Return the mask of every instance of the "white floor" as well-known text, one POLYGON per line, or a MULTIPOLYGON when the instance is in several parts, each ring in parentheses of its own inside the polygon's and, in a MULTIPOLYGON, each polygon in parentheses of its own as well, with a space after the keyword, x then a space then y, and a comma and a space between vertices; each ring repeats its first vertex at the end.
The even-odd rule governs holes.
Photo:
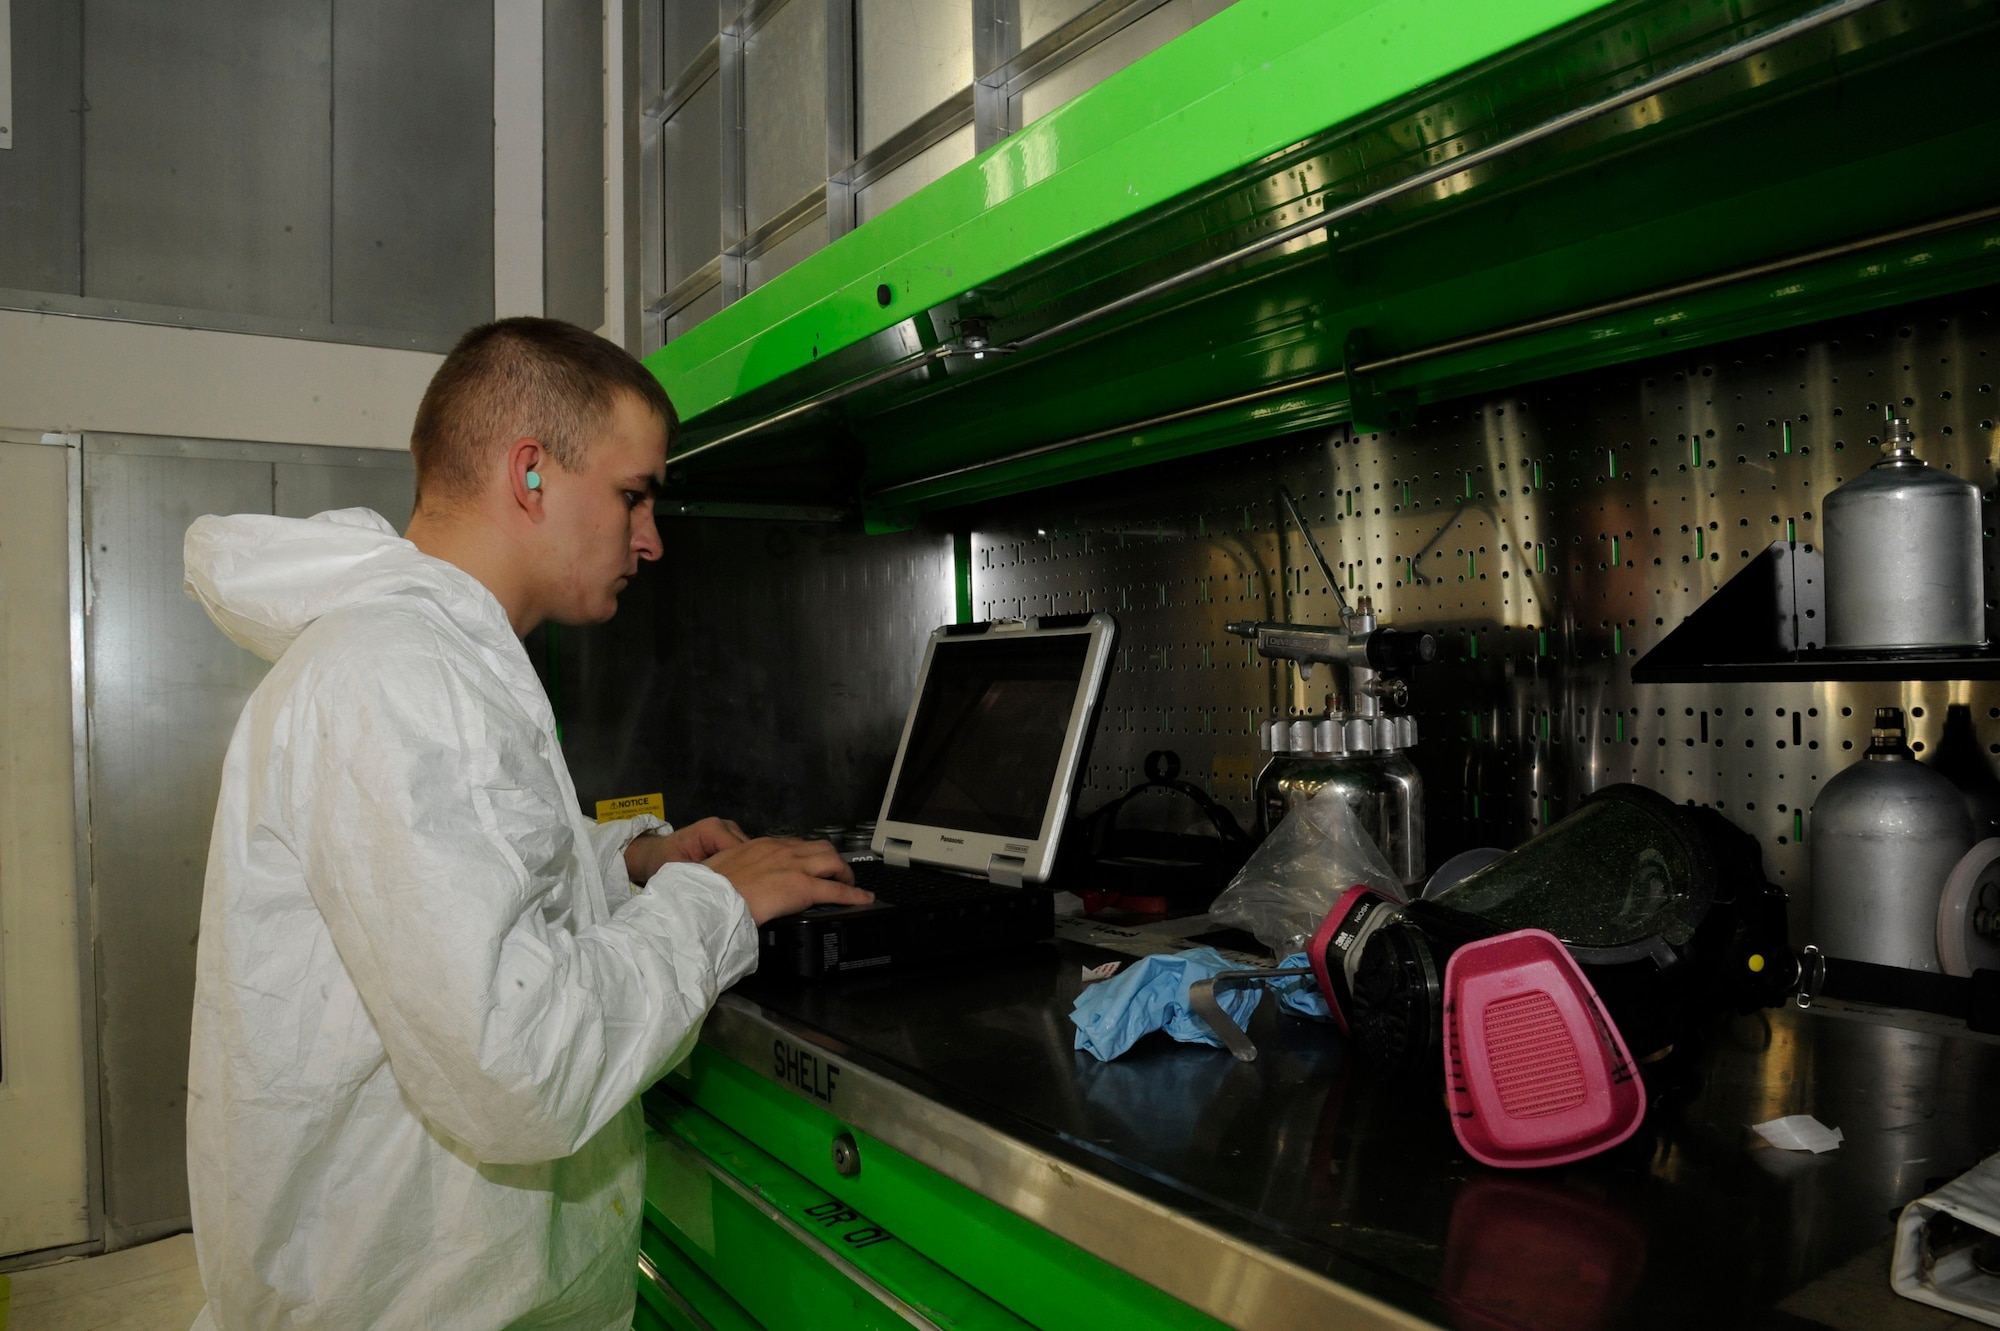
POLYGON ((186 1331, 204 1304, 191 1235, 182 1235, 139 1247, 85 1259, 74 1259, 11 1274, 11 1293, 0 1312, 0 1326, 7 1331, 186 1331))

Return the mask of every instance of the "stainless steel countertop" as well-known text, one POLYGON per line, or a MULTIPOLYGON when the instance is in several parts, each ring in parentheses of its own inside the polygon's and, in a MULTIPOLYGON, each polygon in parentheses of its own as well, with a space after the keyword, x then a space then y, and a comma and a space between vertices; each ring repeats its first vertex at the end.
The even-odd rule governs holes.
MULTIPOLYGON (((724 997, 702 1038, 857 1127, 1235 1326, 1418 1325, 1518 1328, 1820 1326, 1781 1305, 1889 1235, 1896 1208, 2000 1148, 2000 1043, 1924 1018, 1788 1009, 1716 1021, 1704 1049, 1681 1059, 1680 1089, 1656 1106, 1636 1139, 1597 1159, 1549 1171, 1498 1171, 1471 1162, 1454 1141, 1435 1080, 1392 1083, 1355 1064, 1334 1028, 1279 1014, 1267 998, 1250 1026, 1263 1054, 1254 1064, 1154 1035, 1112 1064, 1075 1051, 1068 1013, 1085 967, 1115 955, 1067 941, 933 971, 875 975, 806 988, 753 979, 724 997), (1845 1132, 1845 1145, 1821 1157, 1776 1151, 1756 1141, 1748 1123, 1806 1112, 1845 1132), (773 1039, 816 1052, 818 1084, 805 1087, 774 1072, 773 1039)), ((1856 1326, 1919 1308, 1888 1294, 1884 1260, 1879 1308, 1856 1311, 1856 1326)))

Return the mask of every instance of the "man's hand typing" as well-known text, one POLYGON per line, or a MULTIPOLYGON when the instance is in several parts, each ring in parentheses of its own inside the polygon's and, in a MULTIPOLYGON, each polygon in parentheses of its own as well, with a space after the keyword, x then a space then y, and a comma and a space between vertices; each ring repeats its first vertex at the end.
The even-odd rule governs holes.
POLYGON ((717 853, 704 862, 723 875, 744 898, 757 925, 823 903, 858 905, 873 902, 873 894, 853 886, 853 874, 830 842, 763 837, 717 853))
POLYGON ((709 817, 666 834, 649 834, 636 837, 624 851, 629 878, 636 885, 644 885, 664 864, 681 862, 704 863, 717 853, 744 844, 748 839, 742 828, 731 820, 709 817))

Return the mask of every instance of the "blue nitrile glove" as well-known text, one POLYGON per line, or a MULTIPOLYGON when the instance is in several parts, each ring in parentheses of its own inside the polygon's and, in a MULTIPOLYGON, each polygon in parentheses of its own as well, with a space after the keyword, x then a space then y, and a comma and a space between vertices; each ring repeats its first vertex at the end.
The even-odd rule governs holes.
MULTIPOLYGON (((1301 976, 1287 977, 1273 983, 1271 987, 1278 993, 1281 1009, 1304 1016, 1325 1020, 1331 1017, 1330 1009, 1314 975, 1309 973, 1301 976)), ((1284 958, 1277 964, 1280 969, 1310 966, 1306 953, 1298 952, 1284 958)))
MULTIPOLYGON (((1125 1052, 1144 1035, 1163 1028, 1174 1040, 1222 1047, 1221 1042, 1189 1007, 1189 992, 1193 983, 1239 967, 1208 946, 1182 952, 1144 957, 1113 978, 1088 985, 1074 1002, 1071 1018, 1077 1029, 1075 1047, 1108 1062, 1125 1052)), ((1224 991, 1218 996, 1219 1006, 1240 1025, 1246 1024, 1261 999, 1261 987, 1224 991)))

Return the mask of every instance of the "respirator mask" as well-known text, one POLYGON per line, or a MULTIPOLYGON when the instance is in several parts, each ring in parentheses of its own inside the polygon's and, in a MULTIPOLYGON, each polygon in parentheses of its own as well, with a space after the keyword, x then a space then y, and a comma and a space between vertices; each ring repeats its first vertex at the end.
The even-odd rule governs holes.
MULTIPOLYGON (((1712 810, 1676 805, 1643 786, 1619 785, 1600 790, 1567 818, 1433 897, 1402 904, 1369 888, 1350 889, 1329 915, 1309 947, 1309 960, 1336 1019, 1368 1062, 1391 1072, 1453 1064, 1446 1036, 1453 995, 1452 959, 1463 949, 1524 931, 1544 931, 1565 967, 1588 982, 1574 986, 1594 1002, 1609 1042, 1643 1064, 1686 1038, 1703 1015, 1719 1010, 1747 1012, 1781 1003, 1797 983, 1798 963, 1788 947, 1784 893, 1764 878, 1757 843, 1712 810)), ((1487 970, 1501 954, 1486 946, 1481 955, 1487 970)), ((1467 1038, 1486 1039, 1485 1027, 1467 1038)))

